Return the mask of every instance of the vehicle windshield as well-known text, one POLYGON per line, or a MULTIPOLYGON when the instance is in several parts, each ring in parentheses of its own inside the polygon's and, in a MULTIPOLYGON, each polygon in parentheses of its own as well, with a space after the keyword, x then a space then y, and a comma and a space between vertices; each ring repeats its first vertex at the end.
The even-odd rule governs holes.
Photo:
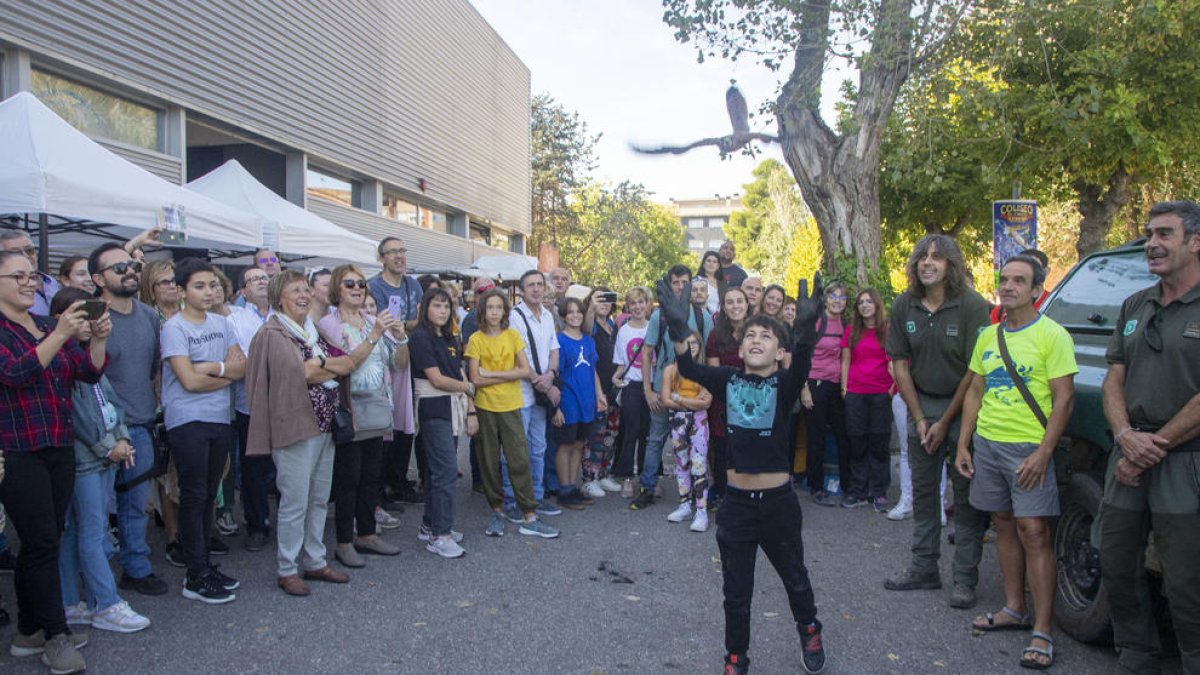
POLYGON ((1058 289, 1043 309, 1043 313, 1064 327, 1102 328, 1110 331, 1117 318, 1121 304, 1125 298, 1157 282, 1157 277, 1148 271, 1143 249, 1136 248, 1094 257, 1078 267, 1075 271, 1058 289))

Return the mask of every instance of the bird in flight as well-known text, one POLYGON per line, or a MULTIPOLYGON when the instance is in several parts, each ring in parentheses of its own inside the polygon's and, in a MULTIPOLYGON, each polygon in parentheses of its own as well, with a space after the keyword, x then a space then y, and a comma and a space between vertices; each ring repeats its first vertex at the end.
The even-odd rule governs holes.
POLYGON ((631 144, 633 150, 646 154, 682 154, 698 147, 715 145, 723 156, 743 148, 753 141, 769 142, 779 142, 779 137, 761 132, 751 132, 749 128, 747 103, 744 97, 736 86, 730 86, 726 92, 726 104, 733 130, 731 135, 701 139, 685 145, 649 147, 631 144))

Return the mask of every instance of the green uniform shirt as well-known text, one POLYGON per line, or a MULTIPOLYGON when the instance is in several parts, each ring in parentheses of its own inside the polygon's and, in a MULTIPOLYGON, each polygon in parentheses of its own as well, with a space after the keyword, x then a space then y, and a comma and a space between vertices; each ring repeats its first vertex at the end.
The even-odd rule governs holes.
POLYGON ((1161 306, 1161 283, 1132 295, 1123 302, 1106 354, 1107 362, 1126 365, 1124 392, 1131 426, 1155 431, 1162 427, 1200 391, 1200 283, 1167 306, 1161 306))
POLYGON ((902 293, 893 303, 885 350, 892 360, 911 360, 910 370, 916 389, 926 396, 946 398, 953 396, 967 369, 979 332, 990 325, 988 304, 978 293, 967 288, 960 297, 946 299, 933 314, 921 304, 921 299, 909 292, 902 293))
MULTIPOLYGON (((990 327, 979 334, 970 365, 971 371, 983 377, 985 385, 976 429, 980 436, 996 442, 1041 444, 1045 430, 1018 390, 1008 372, 998 347, 997 328, 990 327)), ((1014 368, 1048 419, 1052 411, 1052 394, 1049 381, 1078 373, 1072 337, 1065 329, 1048 317, 1039 315, 1032 323, 1015 330, 1005 329, 1005 341, 1014 368)))

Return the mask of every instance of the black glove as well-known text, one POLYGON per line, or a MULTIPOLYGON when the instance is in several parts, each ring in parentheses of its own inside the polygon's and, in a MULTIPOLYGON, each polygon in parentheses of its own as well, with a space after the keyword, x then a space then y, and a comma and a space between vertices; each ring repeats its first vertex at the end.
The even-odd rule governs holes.
POLYGON ((671 341, 679 344, 686 340, 691 331, 688 326, 688 317, 690 306, 690 299, 687 293, 676 294, 672 288, 669 279, 665 277, 658 281, 656 287, 658 300, 660 305, 660 320, 665 322, 671 341))
POLYGON ((817 342, 816 325, 821 309, 824 304, 824 292, 821 274, 816 272, 813 279, 813 291, 810 297, 808 290, 808 281, 800 278, 797 296, 796 307, 796 315, 792 328, 792 334, 795 345, 812 347, 817 342))

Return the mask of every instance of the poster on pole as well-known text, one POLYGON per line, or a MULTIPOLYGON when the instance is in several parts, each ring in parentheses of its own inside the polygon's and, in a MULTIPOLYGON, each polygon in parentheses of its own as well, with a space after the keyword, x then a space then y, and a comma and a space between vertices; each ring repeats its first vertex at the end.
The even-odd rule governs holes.
POLYGON ((1004 261, 1026 249, 1037 247, 1037 202, 1032 200, 999 200, 993 202, 993 237, 994 267, 998 271, 1004 261))

